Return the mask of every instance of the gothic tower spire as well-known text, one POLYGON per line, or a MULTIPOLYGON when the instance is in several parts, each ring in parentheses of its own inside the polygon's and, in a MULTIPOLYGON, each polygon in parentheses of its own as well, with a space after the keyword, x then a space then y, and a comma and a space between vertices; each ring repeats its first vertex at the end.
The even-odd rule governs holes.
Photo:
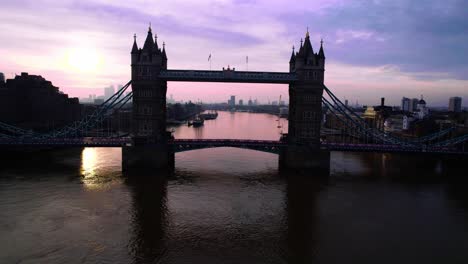
POLYGON ((147 37, 144 44, 143 49, 144 50, 151 50, 153 48, 154 44, 153 38, 152 36, 152 32, 151 23, 148 30, 148 32, 147 37))
POLYGON ((320 49, 318 54, 319 58, 325 58, 323 47, 323 38, 320 43, 321 44, 320 49))
POLYGON ((290 63, 294 63, 295 61, 295 56, 296 58, 295 53, 295 48, 293 45, 292 50, 292 52, 290 60, 290 63))
POLYGON ((158 53, 159 49, 157 41, 157 37, 158 39, 156 32, 154 36, 154 41, 155 45, 154 45, 156 53, 157 51, 158 53))
POLYGON ((136 34, 134 34, 134 41, 131 53, 133 54, 138 52, 138 47, 136 41, 136 34))

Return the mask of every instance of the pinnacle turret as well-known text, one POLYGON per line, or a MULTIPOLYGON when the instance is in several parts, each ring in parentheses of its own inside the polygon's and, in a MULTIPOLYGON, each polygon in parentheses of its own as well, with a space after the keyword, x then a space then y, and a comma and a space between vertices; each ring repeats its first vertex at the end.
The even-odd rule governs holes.
POLYGON ((295 50, 294 45, 292 48, 292 52, 290 60, 290 63, 295 63, 296 59, 295 50))
POLYGON ((137 53, 138 51, 138 47, 136 41, 136 34, 134 34, 134 41, 131 53, 137 53))
POLYGON ((319 58, 325 58, 323 47, 323 40, 322 38, 321 43, 320 49, 318 54, 319 58))
POLYGON ((163 42, 162 56, 164 60, 167 60, 167 57, 165 49, 165 42, 163 42))
POLYGON ((157 34, 155 34, 154 39, 154 49, 157 53, 159 50, 158 44, 157 41, 157 37, 158 39, 157 34))

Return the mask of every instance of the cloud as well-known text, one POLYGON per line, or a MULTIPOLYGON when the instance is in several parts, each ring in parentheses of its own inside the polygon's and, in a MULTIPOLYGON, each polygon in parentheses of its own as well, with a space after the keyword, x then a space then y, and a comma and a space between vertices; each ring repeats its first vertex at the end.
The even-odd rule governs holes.
MULTIPOLYGON (((212 68, 217 70, 228 65, 245 70, 245 56, 249 56, 249 70, 287 71, 292 44, 297 46, 308 25, 315 50, 317 50, 320 38, 324 37, 327 62, 327 83, 341 87, 366 87, 367 94, 379 98, 378 92, 395 98, 409 91, 444 96, 440 91, 440 86, 446 87, 446 92, 467 97, 468 63, 468 20, 466 16, 468 2, 460 0, 438 1, 434 0, 420 1, 401 0, 387 1, 347 0, 302 0, 294 1, 260 0, 160 0, 151 2, 144 0, 125 1, 121 0, 64 0, 60 1, 44 0, 18 0, 3 2, 0 11, 0 42, 1 70, 7 73, 25 71, 43 75, 64 89, 81 96, 89 92, 86 88, 96 88, 126 82, 129 78, 129 53, 133 39, 133 33, 137 33, 139 45, 143 44, 149 21, 159 36, 160 45, 166 41, 170 68, 208 69, 207 54, 213 54, 212 68), (90 46, 103 56, 103 64, 99 71, 86 75, 80 74, 63 67, 63 60, 67 51, 75 46, 90 46)), ((276 94, 275 90, 260 89, 251 91, 254 97, 264 98, 276 94)), ((217 93, 210 91, 210 98, 224 99, 226 93, 218 89, 217 93)), ((182 99, 189 99, 191 95, 180 88, 182 99)), ((199 88, 199 84, 193 84, 194 90, 199 88)))
MULTIPOLYGON (((343 4, 328 7, 322 15, 302 14, 300 22, 320 25, 319 29, 327 42, 326 51, 334 60, 355 65, 374 66, 385 64, 391 64, 398 65, 403 71, 412 72, 445 72, 455 79, 468 80, 468 54, 466 44, 468 40, 468 19, 465 14, 468 9, 468 2, 455 0, 442 1, 412 1, 397 0, 393 1, 350 1, 343 4)), ((288 16, 282 19, 287 21, 293 18, 288 16)))

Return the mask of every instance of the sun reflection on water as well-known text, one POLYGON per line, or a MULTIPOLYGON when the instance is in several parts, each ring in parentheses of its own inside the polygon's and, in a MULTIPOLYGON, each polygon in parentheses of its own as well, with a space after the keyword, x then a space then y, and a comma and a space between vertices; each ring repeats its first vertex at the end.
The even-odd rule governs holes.
POLYGON ((97 152, 95 148, 84 148, 82 152, 82 159, 81 174, 85 179, 94 177, 96 174, 96 169, 98 161, 97 160, 97 152))
POLYGON ((86 148, 82 150, 81 161, 82 159, 81 169, 82 182, 87 189, 100 189, 105 188, 114 183, 120 182, 121 171, 120 164, 120 160, 121 150, 117 148, 86 148))

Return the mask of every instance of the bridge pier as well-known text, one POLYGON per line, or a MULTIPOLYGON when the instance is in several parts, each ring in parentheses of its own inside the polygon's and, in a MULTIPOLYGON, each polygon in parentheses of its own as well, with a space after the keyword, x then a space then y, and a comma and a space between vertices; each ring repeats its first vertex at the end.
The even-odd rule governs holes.
POLYGON ((315 171, 319 172, 322 174, 330 170, 330 151, 312 149, 307 147, 301 146, 297 146, 291 145, 281 151, 279 157, 279 164, 281 170, 290 169, 294 170, 315 171))
POLYGON ((165 145, 165 146, 160 145, 156 146, 148 145, 142 146, 126 146, 122 148, 122 171, 141 170, 155 169, 162 170, 173 170, 175 163, 175 157, 174 153, 169 146, 165 145))

